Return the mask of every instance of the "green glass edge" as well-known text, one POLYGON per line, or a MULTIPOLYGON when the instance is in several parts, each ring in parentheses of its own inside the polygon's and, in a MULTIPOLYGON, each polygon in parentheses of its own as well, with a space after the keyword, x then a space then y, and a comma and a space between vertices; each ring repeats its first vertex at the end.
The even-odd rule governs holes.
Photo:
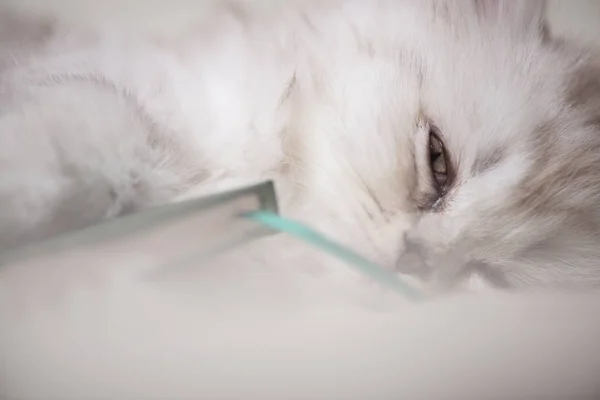
MULTIPOLYGON (((89 246, 107 240, 125 236, 157 226, 170 220, 181 218, 188 214, 194 214, 209 209, 250 194, 257 195, 259 202, 259 210, 263 210, 278 213, 278 207, 274 184, 271 180, 258 184, 190 200, 150 208, 141 212, 124 216, 110 220, 79 230, 60 235, 54 238, 10 251, 4 254, 0 254, 0 267, 5 264, 31 257, 59 252, 70 248, 75 249, 81 246, 89 246)), ((265 227, 259 227, 248 236, 246 240, 265 235, 273 234, 273 231, 265 227)))

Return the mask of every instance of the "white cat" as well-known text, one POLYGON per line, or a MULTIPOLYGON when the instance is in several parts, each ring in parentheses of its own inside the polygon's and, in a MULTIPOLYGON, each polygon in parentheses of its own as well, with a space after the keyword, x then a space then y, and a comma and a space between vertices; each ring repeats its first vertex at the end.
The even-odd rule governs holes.
POLYGON ((543 24, 543 1, 334 1, 267 4, 219 2, 198 7, 181 27, 159 31, 120 29, 118 24, 104 26, 32 21, 5 14, 15 27, 3 38, 0 85, 0 246, 5 249, 157 204, 168 202, 227 179, 274 179, 278 185, 284 213, 309 222, 381 264, 415 272, 440 285, 453 285, 475 274, 494 286, 586 287, 600 284, 600 210, 598 196, 600 65, 589 53, 551 38, 543 24))
MULTIPOLYGON (((117 14, 111 1, 103 12, 80 14, 91 4, 75 1, 73 11, 42 23, 26 5, 36 3, 22 1, 24 14, 0 12, 0 248, 4 250, 150 206, 178 200, 233 182, 270 178, 276 180, 284 213, 308 222, 384 265, 426 277, 438 287, 479 281, 500 287, 595 288, 600 281, 598 153, 600 110, 600 64, 587 51, 553 38, 543 25, 543 0, 379 1, 342 0, 291 2, 192 2, 180 12, 154 2, 117 14), (152 18, 128 21, 146 7, 152 18)), ((408 306, 378 292, 356 297, 355 287, 310 275, 311 267, 331 268, 330 259, 277 237, 242 252, 215 267, 163 280, 142 280, 128 258, 108 255, 69 263, 0 269, 0 398, 209 399, 522 398, 589 398, 597 396, 599 313, 598 293, 521 295, 501 293, 467 294, 408 306)))

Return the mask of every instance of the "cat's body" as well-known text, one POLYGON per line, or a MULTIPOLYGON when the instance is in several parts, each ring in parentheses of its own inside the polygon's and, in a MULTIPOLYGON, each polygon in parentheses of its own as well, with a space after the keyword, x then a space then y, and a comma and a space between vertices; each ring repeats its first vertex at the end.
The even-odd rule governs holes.
MULTIPOLYGON (((94 2, 76 1, 58 14, 69 14, 68 23, 43 24, 33 18, 0 13, 0 251, 162 202, 178 201, 216 188, 265 178, 275 179, 284 213, 306 221, 386 266, 403 269, 414 262, 415 272, 447 286, 467 281, 511 287, 596 287, 600 280, 599 153, 600 67, 587 52, 553 41, 540 28, 542 3, 535 0, 216 2, 216 6, 192 0, 182 14, 153 13, 159 29, 139 21, 116 21, 108 14, 86 15, 79 24, 77 14, 94 2), (440 152, 436 137, 432 142, 428 128, 443 141, 448 163, 442 169, 427 149, 440 152)), ((415 304, 414 307, 361 281, 351 286, 346 267, 281 235, 228 254, 205 268, 174 271, 172 276, 138 275, 138 255, 109 251, 93 260, 77 257, 0 268, 0 398, 597 398, 599 293, 490 293, 457 295, 415 304), (313 274, 317 266, 336 275, 313 274)), ((152 7, 166 11, 150 1, 106 1, 107 8, 119 19, 124 6, 134 4, 133 17, 152 7)), ((48 8, 57 3, 16 1, 48 8)), ((164 246, 178 240, 177 234, 164 237, 164 246)))
POLYGON ((184 198, 231 181, 275 179, 285 214, 307 221, 389 268, 410 266, 436 283, 449 286, 475 275, 497 286, 597 286, 600 282, 600 217, 598 91, 600 66, 587 53, 551 40, 542 29, 542 1, 419 2, 334 0, 325 2, 300 2, 271 7, 230 2, 204 8, 196 21, 169 33, 49 25, 4 39, 0 65, 0 250, 143 208, 184 198), (431 172, 429 153, 432 132, 443 143, 444 170, 431 172))

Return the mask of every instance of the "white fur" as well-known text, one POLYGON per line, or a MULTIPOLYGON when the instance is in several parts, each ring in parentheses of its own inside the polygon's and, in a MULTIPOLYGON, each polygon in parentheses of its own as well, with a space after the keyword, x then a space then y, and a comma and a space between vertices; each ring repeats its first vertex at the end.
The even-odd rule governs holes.
MULTIPOLYGON (((564 111, 563 88, 581 52, 550 50, 541 45, 536 31, 541 2, 525 1, 503 9, 509 2, 484 1, 490 14, 476 14, 468 2, 448 2, 450 10, 433 9, 434 2, 333 0, 280 3, 262 2, 233 8, 223 3, 197 2, 177 10, 173 2, 145 4, 146 20, 133 1, 117 13, 109 1, 87 13, 92 3, 79 2, 67 12, 56 12, 55 3, 18 2, 19 16, 2 11, 3 21, 18 21, 0 43, 0 250, 154 205, 179 200, 224 186, 264 178, 276 179, 284 213, 308 222, 390 268, 408 263, 407 240, 416 248, 416 269, 434 268, 429 277, 439 286, 461 283, 473 289, 497 283, 470 264, 476 261, 493 266, 511 286, 596 286, 599 278, 597 232, 583 233, 572 226, 572 215, 528 213, 512 206, 525 189, 517 187, 540 156, 527 146, 533 130, 548 118, 557 119, 563 151, 555 163, 567 162, 579 145, 587 145, 594 132, 581 127, 583 110, 564 111), (420 113, 425 111, 443 129, 450 152, 461 160, 460 182, 443 212, 419 211, 411 198, 417 153, 427 149, 420 113), (504 157, 484 174, 471 176, 468 167, 495 145, 505 148, 504 157), (48 41, 37 20, 49 14, 60 20, 48 41), (541 255, 530 250, 550 237, 554 246, 541 255)), ((449 398, 538 397, 585 398, 597 393, 598 294, 513 295, 494 293, 443 298, 412 307, 357 279, 332 260, 280 236, 242 249, 207 269, 152 282, 140 278, 134 262, 143 253, 108 253, 104 256, 49 265, 2 269, 0 279, 0 396, 7 398, 260 398, 449 398)), ((592 223, 600 216, 594 182, 587 177, 587 186, 559 186, 558 191, 574 190, 568 199, 544 199, 555 207, 579 203, 592 223)))
MULTIPOLYGON (((567 147, 589 139, 577 110, 569 112, 562 92, 579 57, 544 46, 538 30, 543 2, 485 3, 479 11, 470 3, 329 1, 288 3, 284 7, 266 3, 197 3, 184 17, 172 15, 174 24, 150 30, 151 24, 131 27, 99 16, 84 27, 63 14, 47 37, 25 33, 37 27, 26 2, 20 33, 5 39, 1 127, 2 186, 1 245, 5 248, 90 224, 105 218, 204 191, 226 179, 245 180, 271 178, 277 182, 284 212, 314 225, 386 266, 406 266, 408 259, 400 259, 407 241, 418 243, 423 272, 443 286, 464 278, 472 265, 484 265, 510 285, 592 285, 600 279, 596 263, 589 265, 591 246, 581 253, 568 244, 541 260, 533 259, 531 250, 546 242, 570 243, 571 221, 553 213, 532 217, 536 210, 514 209, 526 175, 535 169, 536 149, 531 147, 531 133, 548 119, 565 128, 558 135, 567 147), (425 115, 442 128, 450 155, 457 161, 457 183, 447 196, 445 212, 419 212, 413 200, 422 185, 410 186, 416 177, 426 175, 422 161, 427 144, 420 116, 425 115), (486 173, 472 174, 469 168, 494 148, 502 149, 501 159, 486 173), (565 275, 575 264, 581 270, 565 275), (538 267, 549 260, 556 266, 538 267), (572 142, 566 135, 581 137, 572 142)), ((555 190, 578 191, 581 202, 595 203, 595 193, 557 183, 555 190)), ((590 205, 588 220, 595 221, 599 213, 590 205)), ((597 240, 594 235, 577 239, 580 244, 597 240)))
MULTIPOLYGON (((531 146, 533 131, 549 119, 563 130, 557 133, 567 162, 569 149, 592 139, 588 131, 579 126, 583 116, 577 109, 570 112, 562 91, 578 62, 579 53, 558 51, 542 43, 539 27, 543 2, 483 2, 479 10, 471 2, 341 1, 322 2, 258 3, 210 2, 191 7, 184 17, 172 14, 174 22, 153 30, 150 25, 125 27, 121 22, 99 16, 84 26, 61 14, 51 33, 31 34, 40 26, 25 2, 21 7, 26 14, 3 14, 5 19, 18 18, 20 30, 4 39, 0 152, 2 163, 0 247, 6 248, 91 224, 106 218, 202 192, 226 179, 242 181, 267 178, 276 180, 284 212, 312 224, 384 265, 406 267, 406 242, 417 243, 420 270, 439 286, 453 285, 467 276, 473 268, 488 280, 500 275, 505 284, 553 286, 594 285, 600 278, 595 261, 597 230, 577 239, 585 252, 570 244, 574 221, 556 213, 536 214, 537 209, 515 209, 528 184, 524 179, 536 168, 537 150, 531 146), (423 187, 427 142, 423 114, 442 129, 450 156, 457 160, 457 178, 442 212, 420 212, 413 199, 423 187), (469 168, 494 148, 501 148, 501 157, 491 170, 476 174, 469 168), (562 244, 540 259, 531 250, 549 241, 562 244)), ((556 191, 576 191, 589 222, 598 220, 595 203, 595 187, 580 188, 575 184, 555 183, 556 191)), ((549 193, 548 198, 556 209, 575 203, 549 193)))

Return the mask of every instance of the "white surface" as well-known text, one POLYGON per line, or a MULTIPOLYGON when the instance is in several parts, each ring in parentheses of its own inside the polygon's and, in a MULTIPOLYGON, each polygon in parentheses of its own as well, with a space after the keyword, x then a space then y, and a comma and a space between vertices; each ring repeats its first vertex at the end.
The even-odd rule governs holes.
MULTIPOLYGON (((275 271, 267 277, 237 271, 238 282, 227 280, 231 270, 214 271, 210 285, 191 278, 177 284, 141 281, 116 264, 99 268, 36 269, 0 270, 0 398, 10 399, 259 399, 426 399, 553 398, 567 399, 589 398, 598 389, 597 378, 600 374, 600 300, 598 295, 515 297, 495 294, 464 296, 413 306, 386 297, 369 308, 342 301, 345 296, 320 282, 306 281, 315 288, 301 309, 294 297, 295 286, 283 280, 275 271)), ((596 1, 553 1, 550 10, 555 32, 575 35, 587 41, 600 37, 600 3, 596 1)), ((102 7, 81 0, 72 11, 102 7)), ((37 4, 49 9, 61 0, 39 0, 37 4)), ((35 0, 18 0, 23 7, 33 5, 35 0)), ((126 19, 129 8, 123 5, 122 17, 126 19)), ((85 14, 95 17, 102 12, 85 14)))
POLYGON ((238 280, 221 280, 218 273, 211 276, 210 285, 200 280, 157 285, 149 282, 133 282, 127 274, 82 268, 79 272, 60 275, 47 274, 34 288, 35 279, 22 269, 0 279, 0 392, 8 399, 245 399, 437 399, 546 398, 577 399, 590 398, 597 393, 600 362, 597 340, 600 334, 600 295, 531 296, 527 297, 493 294, 462 296, 411 306, 391 298, 369 308, 343 302, 341 294, 307 281, 301 293, 313 296, 312 301, 293 295, 295 288, 272 275, 260 276, 238 272, 238 280))

